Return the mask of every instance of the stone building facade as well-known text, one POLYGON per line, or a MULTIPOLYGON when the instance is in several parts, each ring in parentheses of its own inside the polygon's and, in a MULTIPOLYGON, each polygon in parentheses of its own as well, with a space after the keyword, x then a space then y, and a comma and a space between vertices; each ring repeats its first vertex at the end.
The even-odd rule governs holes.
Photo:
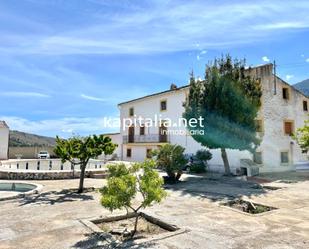
MULTIPOLYGON (((292 138, 291 135, 297 128, 303 126, 305 121, 308 117, 309 98, 278 77, 273 74, 273 64, 262 65, 247 70, 247 73, 261 80, 263 94, 261 100, 262 104, 256 120, 259 125, 259 129, 257 135, 262 139, 262 143, 254 155, 247 151, 227 150, 229 160, 231 167, 234 172, 241 167, 243 161, 249 160, 259 167, 260 172, 264 172, 285 171, 294 169, 297 163, 308 160, 307 155, 301 151, 299 147, 292 138)), ((173 128, 173 133, 169 133, 165 136, 160 136, 162 129, 160 122, 166 118, 178 123, 184 111, 183 105, 189 93, 189 86, 186 86, 178 88, 173 86, 170 90, 154 94, 119 104, 120 115, 120 119, 132 119, 135 117, 151 118, 153 122, 157 122, 156 126, 150 127, 141 127, 137 125, 127 127, 122 124, 120 128, 121 141, 119 143, 119 147, 122 160, 133 161, 141 161, 146 158, 150 151, 167 142, 183 146, 188 154, 195 153, 197 150, 202 148, 186 131, 185 127, 177 127, 178 133, 173 128), (161 121, 156 120, 155 116, 160 117, 161 121)), ((212 170, 217 171, 223 171, 223 164, 220 150, 211 150, 213 157, 209 163, 212 170)))

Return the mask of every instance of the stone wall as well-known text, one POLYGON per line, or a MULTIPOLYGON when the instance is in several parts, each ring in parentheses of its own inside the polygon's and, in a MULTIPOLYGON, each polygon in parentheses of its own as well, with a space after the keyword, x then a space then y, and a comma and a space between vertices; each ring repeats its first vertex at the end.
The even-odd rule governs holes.
MULTIPOLYGON (((80 176, 80 171, 74 171, 74 177, 72 171, 0 171, 0 179, 15 180, 51 180, 66 179, 79 178, 80 176)), ((91 170, 85 172, 85 177, 92 177, 97 174, 105 174, 106 170, 91 170)))
POLYGON ((41 151, 48 151, 51 157, 55 156, 55 155, 54 151, 53 153, 54 147, 9 147, 9 158, 12 159, 16 159, 18 155, 21 155, 21 158, 26 159, 32 159, 37 158, 37 154, 41 151))

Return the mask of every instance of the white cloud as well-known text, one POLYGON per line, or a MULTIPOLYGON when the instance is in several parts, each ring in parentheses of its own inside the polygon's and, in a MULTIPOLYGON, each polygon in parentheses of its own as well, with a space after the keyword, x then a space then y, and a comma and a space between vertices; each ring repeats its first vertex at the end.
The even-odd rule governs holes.
POLYGON ((309 58, 307 58, 306 61, 307 62, 309 63, 309 58))
POLYGON ((207 52, 206 50, 200 50, 197 55, 196 57, 198 61, 202 59, 203 57, 207 52))
POLYGON ((11 130, 16 130, 36 134, 54 136, 58 135, 66 137, 71 135, 72 133, 84 135, 85 134, 96 134, 104 132, 111 132, 119 131, 119 128, 115 127, 109 127, 105 125, 103 117, 99 117, 83 118, 77 117, 54 119, 47 119, 35 121, 19 117, 11 116, 0 116, 0 120, 5 120, 9 126, 11 130))
POLYGON ((286 80, 289 80, 295 76, 293 75, 286 75, 286 80))
POLYGON ((92 96, 83 94, 80 95, 80 96, 85 99, 94 101, 98 101, 105 102, 106 100, 102 98, 92 96))
POLYGON ((36 92, 32 92, 16 91, 8 91, 6 92, 0 92, 0 96, 11 97, 29 97, 42 98, 46 98, 50 97, 49 95, 41 93, 36 92))
POLYGON ((308 22, 296 22, 290 21, 292 22, 278 22, 267 24, 257 25, 254 27, 255 29, 264 30, 270 30, 287 29, 291 29, 306 28, 309 26, 308 22))
POLYGON ((270 60, 267 56, 263 56, 262 59, 264 62, 269 62, 270 60))
MULTIPOLYGON (((58 28, 47 33, 48 28, 52 30, 52 25, 48 25, 42 32, 19 34, 7 32, 0 35, 5 42, 0 44, 0 52, 7 53, 73 54, 135 54, 182 51, 199 48, 218 48, 234 46, 262 40, 268 37, 274 39, 280 39, 280 34, 286 34, 286 32, 309 27, 309 4, 308 0, 290 1, 281 1, 277 0, 253 2, 235 2, 231 1, 216 3, 198 0, 194 1, 171 1, 150 1, 145 4, 140 1, 135 1, 121 5, 116 4, 109 0, 104 7, 104 12, 101 12, 99 7, 95 14, 96 20, 87 20, 82 28, 77 25, 64 29, 58 28)), ((57 1, 59 5, 63 2, 57 1)), ((37 26, 32 28, 38 30, 37 26)), ((29 21, 33 20, 28 16, 29 21)), ((62 8, 66 8, 63 3, 62 8)))

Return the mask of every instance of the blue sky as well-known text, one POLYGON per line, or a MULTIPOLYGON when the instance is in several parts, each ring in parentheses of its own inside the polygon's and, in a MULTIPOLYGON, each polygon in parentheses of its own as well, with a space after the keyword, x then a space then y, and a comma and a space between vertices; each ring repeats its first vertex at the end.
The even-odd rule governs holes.
POLYGON ((258 65, 276 60, 280 77, 292 84, 309 78, 309 1, 245 1, 151 0, 145 1, 111 0, 4 0, 0 2, 0 87, 0 119, 6 120, 12 129, 52 136, 59 135, 67 137, 73 133, 82 135, 115 131, 103 127, 103 117, 110 116, 116 118, 118 114, 117 103, 155 92, 168 89, 172 82, 179 86, 187 84, 190 70, 194 69, 195 75, 203 77, 205 65, 208 61, 221 54, 230 53, 233 57, 246 58, 249 65, 258 65))

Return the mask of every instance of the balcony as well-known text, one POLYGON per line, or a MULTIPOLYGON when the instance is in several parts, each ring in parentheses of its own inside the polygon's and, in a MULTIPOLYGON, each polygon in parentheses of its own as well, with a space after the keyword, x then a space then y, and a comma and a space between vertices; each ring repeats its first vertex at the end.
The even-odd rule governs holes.
POLYGON ((147 134, 149 135, 129 135, 123 136, 123 142, 124 144, 131 143, 164 143, 169 142, 169 139, 167 135, 151 134, 147 134))

